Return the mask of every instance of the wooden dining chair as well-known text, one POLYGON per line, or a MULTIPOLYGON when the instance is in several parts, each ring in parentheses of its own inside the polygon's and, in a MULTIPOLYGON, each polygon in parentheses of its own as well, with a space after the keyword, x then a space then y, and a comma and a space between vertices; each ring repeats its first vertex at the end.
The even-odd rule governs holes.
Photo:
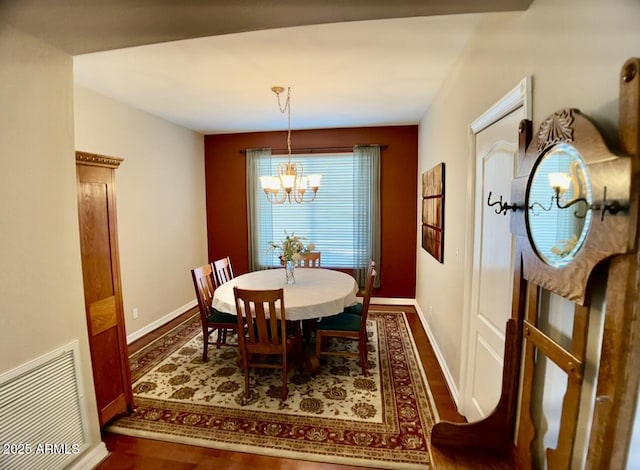
POLYGON ((296 267, 313 268, 321 268, 321 252, 311 252, 304 256, 300 259, 296 261, 296 267))
POLYGON ((359 357, 360 364, 363 375, 367 375, 366 367, 367 359, 367 336, 366 325, 372 289, 375 278, 377 274, 375 268, 371 267, 365 288, 361 312, 358 314, 345 311, 336 315, 322 318, 317 324, 316 337, 316 356, 318 359, 323 355, 343 355, 359 357), (358 351, 354 353, 340 351, 322 350, 323 344, 323 340, 330 337, 345 338, 358 341, 358 351))
POLYGON ((234 278, 234 275, 230 259, 231 258, 227 256, 227 257, 214 261, 213 265, 214 265, 216 279, 217 281, 217 285, 223 284, 234 278))
POLYGON ((286 400, 288 394, 287 377, 291 365, 296 364, 301 372, 302 366, 302 341, 299 328, 294 327, 287 330, 287 324, 283 289, 259 290, 250 290, 234 287, 234 294, 237 312, 238 328, 245 333, 239 335, 239 341, 241 361, 245 376, 245 402, 249 400, 250 394, 250 385, 249 368, 269 368, 282 370, 282 401, 286 400), (276 360, 267 362, 268 356, 276 360), (293 363, 289 360, 294 356, 293 363))
POLYGON ((208 359, 208 346, 215 344, 217 348, 223 345, 238 346, 235 344, 227 344, 226 340, 228 331, 237 332, 237 319, 234 315, 214 310, 211 304, 214 291, 217 285, 213 271, 212 263, 191 270, 192 277, 196 293, 201 322, 203 333, 203 360, 205 363, 208 359), (214 331, 218 331, 216 343, 214 343, 209 340, 214 331))

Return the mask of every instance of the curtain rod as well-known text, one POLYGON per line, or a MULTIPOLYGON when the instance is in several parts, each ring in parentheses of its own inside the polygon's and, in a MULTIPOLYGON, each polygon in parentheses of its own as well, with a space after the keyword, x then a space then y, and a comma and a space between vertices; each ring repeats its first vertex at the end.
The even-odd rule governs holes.
MULTIPOLYGON (((346 152, 353 152, 353 146, 349 147, 325 147, 303 148, 291 148, 291 154, 318 153, 346 152)), ((272 148, 271 151, 274 155, 284 154, 288 154, 288 149, 284 148, 277 148, 279 149, 272 148)), ((384 144, 385 145, 380 145, 380 149, 383 150, 387 149, 388 145, 384 144)), ((246 154, 246 148, 239 151, 242 154, 246 154)))

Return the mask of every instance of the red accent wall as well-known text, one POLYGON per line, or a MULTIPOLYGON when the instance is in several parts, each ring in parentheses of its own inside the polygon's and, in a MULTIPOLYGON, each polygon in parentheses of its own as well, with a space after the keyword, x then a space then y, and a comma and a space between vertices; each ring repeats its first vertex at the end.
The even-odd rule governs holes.
MULTIPOLYGON (((292 135, 293 148, 350 147, 354 145, 375 143, 387 146, 381 152, 381 255, 379 271, 382 286, 372 294, 379 297, 404 298, 415 298, 416 265, 418 141, 418 126, 395 126, 391 127, 380 127, 302 130, 293 130, 292 135)), ((231 257, 235 274, 248 272, 248 230, 247 225, 245 156, 241 151, 247 148, 268 147, 281 149, 286 147, 286 131, 211 135, 205 136, 205 162, 208 250, 210 260, 219 259, 227 255, 231 257)), ((323 197, 321 188, 317 197, 323 197)))

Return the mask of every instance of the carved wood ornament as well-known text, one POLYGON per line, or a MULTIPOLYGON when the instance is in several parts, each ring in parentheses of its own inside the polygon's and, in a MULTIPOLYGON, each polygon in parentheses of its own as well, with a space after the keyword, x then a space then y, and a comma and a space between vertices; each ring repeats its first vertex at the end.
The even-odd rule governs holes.
POLYGON ((521 208, 533 207, 529 197, 533 177, 545 156, 562 144, 570 144, 581 156, 587 169, 591 191, 588 210, 593 213, 573 259, 560 267, 551 266, 538 252, 532 235, 530 218, 539 215, 526 209, 511 213, 511 230, 516 240, 516 260, 511 320, 507 324, 501 398, 494 411, 482 421, 462 425, 442 422, 433 426, 431 442, 436 447, 464 449, 477 448, 514 457, 521 469, 533 468, 532 444, 538 432, 532 417, 532 398, 537 359, 541 353, 567 374, 567 385, 562 404, 558 440, 555 448, 546 450, 546 462, 549 469, 571 469, 575 464, 573 456, 582 390, 589 325, 591 294, 595 282, 606 282, 606 306, 594 409, 585 468, 624 468, 630 440, 640 379, 640 342, 637 337, 640 333, 640 268, 638 218, 640 188, 640 58, 628 59, 622 69, 620 83, 619 153, 615 154, 609 149, 595 125, 577 109, 563 109, 544 119, 534 136, 530 121, 522 121, 519 129, 520 141, 519 174, 512 182, 511 201, 521 208), (538 325, 542 290, 550 291, 574 303, 573 329, 565 348, 548 336, 538 325), (621 201, 623 209, 595 215, 610 200, 621 201), (517 403, 520 407, 518 437, 514 443, 517 403))
POLYGON ((545 120, 541 125, 537 137, 537 146, 538 152, 542 152, 546 148, 561 142, 573 142, 573 109, 566 109, 555 113, 545 120))
POLYGON ((100 166, 117 169, 123 160, 123 159, 118 157, 114 157, 92 153, 76 151, 76 164, 83 164, 95 166, 100 166))

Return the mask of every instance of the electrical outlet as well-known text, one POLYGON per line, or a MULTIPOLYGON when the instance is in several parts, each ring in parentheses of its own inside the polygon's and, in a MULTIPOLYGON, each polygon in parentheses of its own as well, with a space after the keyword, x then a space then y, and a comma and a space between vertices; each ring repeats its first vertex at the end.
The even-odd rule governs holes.
POLYGON ((433 308, 431 304, 429 307, 429 315, 432 316, 433 316, 433 308))
POLYGON ((138 310, 137 308, 133 308, 133 319, 137 319, 138 317, 138 310))

